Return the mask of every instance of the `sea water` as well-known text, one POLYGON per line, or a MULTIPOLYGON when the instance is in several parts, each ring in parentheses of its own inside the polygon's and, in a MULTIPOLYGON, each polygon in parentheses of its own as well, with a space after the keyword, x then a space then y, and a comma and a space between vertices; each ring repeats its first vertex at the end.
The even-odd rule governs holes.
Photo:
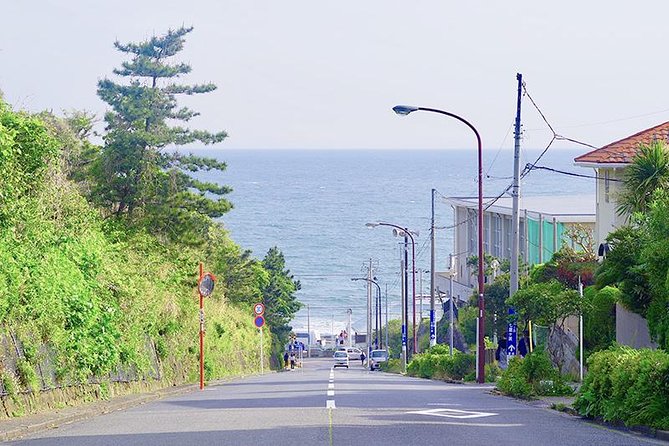
MULTIPOLYGON (((453 220, 452 208, 442 200, 446 196, 478 196, 478 163, 476 149, 435 151, 413 150, 223 150, 198 150, 199 155, 214 157, 227 163, 226 172, 202 174, 202 178, 231 186, 234 190, 227 197, 235 207, 220 219, 235 241, 261 259, 271 247, 278 246, 285 255, 287 267, 302 286, 297 297, 304 305, 291 324, 297 330, 311 329, 326 333, 338 333, 345 328, 348 320, 347 310, 351 308, 353 324, 359 331, 365 331, 366 282, 350 280, 366 276, 370 263, 383 293, 388 292, 390 318, 400 318, 400 245, 404 238, 395 237, 390 227, 367 228, 364 224, 381 221, 392 223, 416 231, 416 259, 418 292, 429 293, 430 244, 431 188, 437 189, 435 208, 436 227, 449 227, 453 220)), ((523 179, 521 193, 527 195, 592 195, 594 201, 595 179, 573 177, 542 170, 534 170, 523 179)), ((483 151, 484 197, 496 197, 510 185, 513 172, 513 154, 511 150, 483 151)), ((549 150, 537 165, 584 175, 593 175, 591 170, 573 166, 573 159, 585 150, 549 150)), ((436 271, 447 270, 449 254, 452 250, 453 229, 437 229, 436 234, 436 271)), ((520 168, 535 161, 541 151, 523 150, 520 168)))

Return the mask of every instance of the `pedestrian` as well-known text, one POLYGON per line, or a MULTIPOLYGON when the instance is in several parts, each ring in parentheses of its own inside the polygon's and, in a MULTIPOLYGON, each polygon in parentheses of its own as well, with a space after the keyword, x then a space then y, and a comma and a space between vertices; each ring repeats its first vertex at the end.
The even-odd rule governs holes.
POLYGON ((503 332, 501 337, 498 341, 498 346, 495 353, 495 358, 498 362, 499 366, 503 370, 507 368, 507 331, 503 332))
MULTIPOLYGON (((523 331, 523 336, 519 342, 518 346, 518 350, 520 357, 525 357, 529 352, 530 354, 530 342, 529 333, 528 329, 523 331)), ((534 347, 533 343, 531 347, 534 347)))
POLYGON ((289 356, 287 351, 285 351, 283 357, 284 363, 284 367, 287 368, 288 366, 289 356))
POLYGON ((294 353, 291 353, 290 356, 290 366, 291 370, 295 368, 295 366, 296 358, 294 353))
POLYGON ((365 352, 361 352, 360 356, 361 364, 362 365, 364 366, 364 362, 366 358, 365 354, 363 353, 365 352))

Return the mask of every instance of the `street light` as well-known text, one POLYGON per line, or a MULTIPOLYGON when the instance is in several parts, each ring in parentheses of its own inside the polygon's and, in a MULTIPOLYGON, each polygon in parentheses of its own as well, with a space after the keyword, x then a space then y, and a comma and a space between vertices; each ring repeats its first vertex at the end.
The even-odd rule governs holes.
POLYGON ((437 109, 402 105, 398 105, 392 108, 394 112, 400 115, 407 115, 416 111, 424 111, 437 113, 457 119, 469 127, 476 135, 478 147, 478 294, 478 305, 479 309, 477 347, 478 356, 477 361, 477 382, 481 383, 485 383, 484 363, 485 359, 484 334, 484 312, 485 308, 484 299, 484 273, 483 262, 484 258, 483 247, 483 181, 482 158, 482 147, 480 135, 474 126, 462 117, 452 113, 437 109))
POLYGON ((375 285, 377 289, 377 297, 375 307, 375 311, 376 315, 375 320, 376 327, 375 348, 379 349, 379 344, 381 337, 381 328, 382 324, 381 315, 381 290, 379 284, 375 280, 366 278, 351 278, 352 281, 356 281, 363 280, 375 285))
MULTIPOLYGON (((374 223, 366 223, 366 226, 372 228, 379 226, 387 226, 392 227, 402 232, 405 238, 410 238, 412 245, 412 280, 413 314, 413 329, 414 349, 414 353, 417 352, 416 321, 415 317, 416 311, 415 305, 416 289, 416 279, 415 274, 416 270, 415 263, 415 242, 413 234, 408 228, 404 228, 398 225, 384 222, 378 222, 374 223)), ((404 311, 404 323, 402 327, 402 346, 405 365, 407 361, 407 341, 408 309, 408 302, 406 302, 409 296, 405 296, 404 311)), ((405 262, 405 268, 407 266, 405 262)))

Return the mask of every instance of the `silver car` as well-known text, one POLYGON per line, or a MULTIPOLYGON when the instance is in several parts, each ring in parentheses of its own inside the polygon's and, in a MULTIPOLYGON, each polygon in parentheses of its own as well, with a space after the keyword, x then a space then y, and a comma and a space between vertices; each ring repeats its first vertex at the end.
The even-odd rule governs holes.
POLYGON ((370 354, 369 363, 370 370, 380 369, 382 363, 387 362, 388 358, 388 354, 386 350, 372 350, 370 354))
POLYGON ((334 367, 342 366, 344 367, 349 368, 349 359, 347 354, 346 351, 336 351, 333 356, 334 362, 334 367))

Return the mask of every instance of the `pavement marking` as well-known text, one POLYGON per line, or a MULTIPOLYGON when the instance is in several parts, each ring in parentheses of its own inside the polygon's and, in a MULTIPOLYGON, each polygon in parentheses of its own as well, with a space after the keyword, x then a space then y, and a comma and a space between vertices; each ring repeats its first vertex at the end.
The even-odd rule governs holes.
POLYGON ((461 406, 461 404, 457 403, 428 403, 427 406, 461 406))
POLYGON ((334 390, 328 390, 327 392, 327 396, 334 396, 334 390))
POLYGON ((337 408, 336 407, 335 404, 335 400, 327 400, 326 403, 326 408, 333 409, 337 408))
POLYGON ((469 411, 454 409, 442 408, 444 409, 431 409, 419 411, 412 411, 407 413, 412 414, 427 415, 434 416, 461 419, 479 418, 499 415, 496 413, 481 412, 473 411, 469 411))
POLYGON ((328 385, 328 389, 334 389, 334 383, 329 383, 328 385))

